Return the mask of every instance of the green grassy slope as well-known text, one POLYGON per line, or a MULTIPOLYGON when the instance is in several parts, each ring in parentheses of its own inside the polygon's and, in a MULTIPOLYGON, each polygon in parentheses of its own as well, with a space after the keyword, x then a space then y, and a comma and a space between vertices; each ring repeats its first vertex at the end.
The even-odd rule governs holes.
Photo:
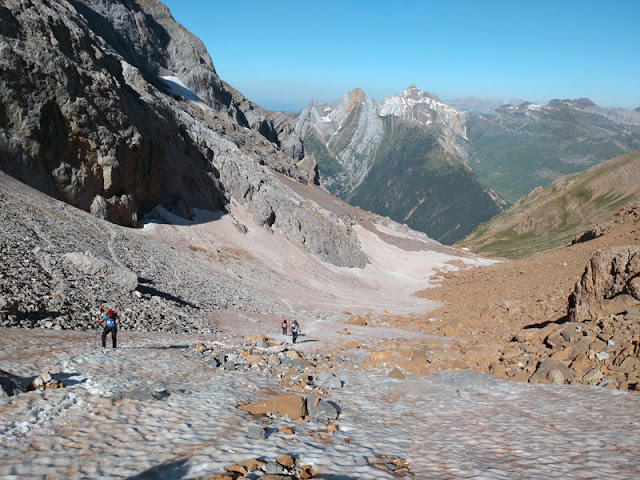
POLYGON ((469 248, 475 252, 510 258, 520 258, 569 243, 575 236, 588 228, 598 216, 612 211, 636 197, 640 196, 640 153, 634 152, 611 159, 585 171, 561 177, 545 188, 538 188, 522 198, 509 209, 482 225, 456 245, 469 248))

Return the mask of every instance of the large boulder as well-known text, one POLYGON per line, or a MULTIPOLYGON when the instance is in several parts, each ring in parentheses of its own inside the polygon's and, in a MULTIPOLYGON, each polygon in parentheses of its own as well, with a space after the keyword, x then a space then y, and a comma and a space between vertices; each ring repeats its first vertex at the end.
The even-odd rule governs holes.
POLYGON ((622 246, 599 249, 589 262, 581 279, 576 284, 568 300, 568 314, 571 321, 578 322, 604 316, 626 312, 640 303, 640 246, 622 246))
POLYGON ((535 372, 528 381, 531 383, 549 383, 562 384, 572 380, 575 378, 575 374, 565 365, 561 362, 552 358, 545 358, 538 366, 535 372))

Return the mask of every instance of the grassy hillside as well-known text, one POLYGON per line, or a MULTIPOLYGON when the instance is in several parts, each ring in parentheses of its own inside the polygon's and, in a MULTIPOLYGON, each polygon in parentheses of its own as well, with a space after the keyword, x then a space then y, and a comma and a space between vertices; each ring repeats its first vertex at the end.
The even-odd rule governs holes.
POLYGON ((367 177, 348 201, 352 204, 407 224, 413 229, 425 232, 431 237, 445 244, 450 244, 464 237, 477 225, 500 212, 500 208, 475 175, 459 160, 444 150, 433 135, 421 128, 405 124, 392 117, 385 117, 385 135, 377 151, 373 166, 367 177))
POLYGON ((601 216, 612 211, 636 197, 640 196, 640 153, 636 152, 617 157, 592 167, 586 171, 561 177, 545 188, 539 187, 521 199, 509 209, 479 227, 463 240, 456 245, 469 248, 475 252, 510 258, 520 258, 569 243, 576 235, 583 232, 601 216))

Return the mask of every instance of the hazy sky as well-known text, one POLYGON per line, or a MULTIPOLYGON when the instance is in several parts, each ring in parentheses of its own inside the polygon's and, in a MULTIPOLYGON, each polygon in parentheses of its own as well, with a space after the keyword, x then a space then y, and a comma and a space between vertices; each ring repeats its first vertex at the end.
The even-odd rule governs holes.
POLYGON ((411 84, 447 99, 470 96, 499 99, 521 98, 532 101, 547 101, 553 98, 590 98, 600 106, 640 107, 640 0, 538 0, 534 1, 450 0, 434 1, 402 0, 370 1, 252 0, 163 0, 175 18, 205 43, 220 77, 266 109, 298 111, 314 98, 332 102, 353 88, 359 87, 376 100, 400 92, 411 84))

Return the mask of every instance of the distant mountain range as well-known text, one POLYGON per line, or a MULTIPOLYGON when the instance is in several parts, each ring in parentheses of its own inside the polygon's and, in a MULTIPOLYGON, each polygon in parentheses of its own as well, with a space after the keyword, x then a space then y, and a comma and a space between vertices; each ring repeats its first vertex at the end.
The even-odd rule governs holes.
POLYGON ((579 171, 616 156, 640 149, 640 111, 634 110, 600 108, 589 100, 553 100, 544 106, 527 102, 501 105, 487 114, 471 113, 494 108, 487 101, 470 98, 457 102, 470 111, 463 111, 441 101, 436 95, 421 91, 413 84, 400 95, 389 96, 379 103, 358 89, 348 93, 332 105, 314 100, 296 117, 296 129, 303 138, 306 153, 314 154, 325 188, 352 204, 404 223, 444 243, 452 243, 461 239, 476 227, 536 187, 547 185, 559 176, 579 171))
POLYGON ((469 151, 469 165, 483 182, 497 191, 510 202, 514 202, 537 186, 545 186, 561 175, 582 171, 591 166, 619 155, 640 149, 640 112, 626 109, 607 109, 599 107, 587 99, 572 100, 552 100, 546 105, 524 103, 517 106, 507 105, 499 108, 488 115, 467 115, 467 134, 471 147, 469 151))
POLYGON ((500 107, 506 105, 518 105, 526 101, 523 99, 516 98, 508 100, 498 100, 486 98, 478 98, 471 96, 472 97, 458 98, 446 101, 447 104, 459 110, 479 114, 488 114, 500 107))
POLYGON ((400 95, 388 97, 382 102, 376 102, 357 89, 345 95, 332 105, 314 101, 296 117, 296 129, 302 136, 306 151, 314 155, 322 175, 324 184, 329 191, 352 204, 407 224, 412 228, 423 231, 433 238, 444 243, 452 243, 468 234, 475 226, 500 212, 507 204, 500 196, 483 185, 463 161, 466 157, 466 141, 464 128, 465 114, 443 103, 434 95, 422 92, 412 85, 400 95))

